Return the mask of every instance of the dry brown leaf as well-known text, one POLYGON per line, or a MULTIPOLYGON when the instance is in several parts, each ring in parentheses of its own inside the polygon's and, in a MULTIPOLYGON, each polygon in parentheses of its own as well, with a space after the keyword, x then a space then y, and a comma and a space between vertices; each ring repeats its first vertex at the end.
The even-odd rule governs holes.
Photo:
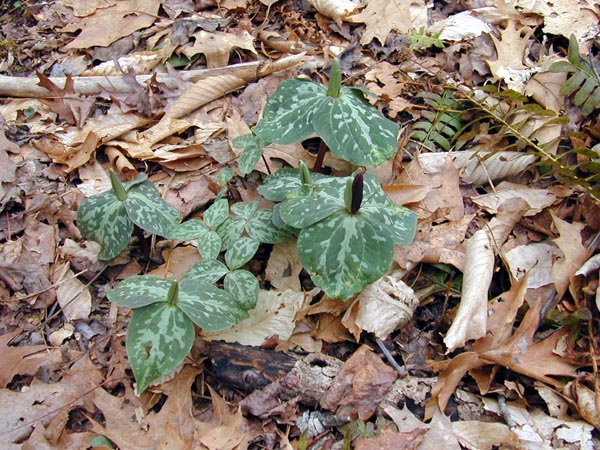
POLYGON ((239 48, 244 49, 256 54, 254 47, 252 35, 246 31, 237 34, 218 31, 209 32, 202 30, 192 35, 195 40, 194 44, 184 46, 182 52, 190 59, 197 54, 201 53, 205 55, 208 68, 224 67, 228 64, 230 52, 234 48, 239 48))
POLYGON ((349 358, 335 378, 331 386, 325 394, 320 403, 323 408, 336 412, 336 416, 349 420, 354 420, 358 418, 364 421, 368 420, 375 412, 382 399, 398 376, 396 371, 382 362, 379 356, 375 355, 368 346, 363 345, 349 358))
POLYGON ((537 214, 554 203, 556 200, 556 195, 546 189, 537 188, 533 188, 529 186, 521 185, 508 182, 502 182, 495 188, 495 192, 472 197, 473 202, 484 209, 493 214, 497 213, 501 205, 521 199, 525 201, 529 206, 524 216, 532 216, 537 214))
POLYGON ((521 279, 526 273, 528 277, 528 287, 533 289, 547 285, 553 282, 551 272, 556 259, 563 256, 562 252, 553 244, 545 242, 540 242, 517 246, 505 254, 505 259, 508 265, 512 275, 516 279, 521 279))
POLYGON ((351 22, 366 24, 366 30, 360 41, 363 45, 369 44, 376 37, 382 45, 385 45, 387 38, 391 31, 396 31, 401 34, 408 34, 413 30, 428 26, 428 5, 429 1, 405 0, 371 0, 361 12, 350 17, 351 22))
POLYGON ((107 61, 84 71, 80 74, 83 76, 119 76, 132 70, 137 74, 143 74, 148 73, 154 68, 163 62, 165 56, 161 50, 145 51, 132 53, 117 59, 118 68, 114 61, 107 61))
POLYGON ((467 242, 464 262, 462 292, 460 305, 452 324, 443 340, 447 347, 447 352, 451 352, 455 349, 464 345, 467 340, 480 338, 485 336, 486 328, 488 293, 494 271, 494 251, 487 229, 477 231, 467 242))
POLYGON ((265 279, 276 289, 280 291, 291 290, 297 292, 302 291, 299 277, 302 267, 299 257, 296 244, 292 239, 288 241, 274 245, 268 260, 265 272, 265 279))
POLYGON ((553 241, 562 250, 564 257, 556 260, 553 265, 551 273, 554 284, 559 298, 561 298, 569 287, 571 278, 590 256, 589 250, 583 245, 581 233, 585 226, 584 224, 575 222, 573 223, 568 223, 552 213, 554 224, 558 231, 559 237, 553 241))
POLYGON ((519 174, 528 169, 538 159, 535 155, 518 152, 502 151, 494 152, 490 156, 490 152, 466 150, 464 151, 456 151, 449 154, 445 153, 424 153, 419 155, 418 158, 425 173, 429 174, 439 172, 443 166, 448 155, 452 158, 454 164, 459 171, 461 176, 477 186, 486 184, 490 181, 496 181, 500 179, 519 174))
MULTIPOLYGON (((342 321, 346 326, 346 321, 351 317, 352 322, 362 330, 374 333, 376 337, 385 340, 392 331, 410 321, 416 308, 420 302, 412 289, 401 280, 403 272, 397 271, 383 277, 363 289, 357 296, 352 305, 346 312, 342 321)), ((347 325, 350 330, 355 327, 347 325)), ((357 342, 360 337, 355 335, 357 342)))
POLYGON ((87 15, 80 20, 69 24, 62 28, 62 32, 73 32, 82 30, 78 36, 63 48, 68 49, 82 49, 95 46, 106 47, 122 37, 128 36, 140 29, 151 26, 158 17, 160 0, 132 0, 130 1, 118 1, 109 7, 95 10, 93 14, 87 15))
POLYGON ((412 450, 416 448, 422 443, 425 430, 418 428, 408 432, 396 432, 388 428, 384 428, 377 437, 368 439, 366 438, 362 438, 358 439, 354 447, 355 450, 369 450, 392 449, 397 449, 412 450))
POLYGON ((333 19, 339 25, 344 20, 359 6, 359 2, 355 0, 308 0, 308 3, 312 5, 318 12, 326 17, 333 19))
POLYGON ((598 408, 597 397, 596 393, 581 383, 573 381, 564 386, 564 393, 575 402, 577 411, 581 417, 598 429, 600 429, 600 412, 598 408))
POLYGON ((489 34, 496 48, 497 54, 497 59, 492 61, 488 60, 487 62, 494 77, 505 81, 508 87, 518 92, 523 93, 527 82, 536 69, 525 65, 530 36, 533 34, 534 29, 527 26, 522 26, 518 28, 517 20, 509 19, 506 26, 500 33, 502 38, 498 39, 494 34, 489 34))
POLYGON ((20 329, 0 336, 0 358, 3 362, 0 366, 0 387, 5 388, 11 381, 15 375, 34 375, 42 365, 55 362, 60 362, 60 352, 49 348, 45 345, 11 346, 7 344, 20 333, 20 329))
POLYGON ((261 290, 259 296, 256 307, 248 312, 250 316, 228 329, 217 332, 203 332, 202 337, 206 340, 220 340, 228 342, 235 342, 245 345, 261 346, 269 338, 276 334, 282 340, 287 340, 291 335, 295 326, 295 318, 296 314, 304 304, 307 298, 304 293, 288 290, 284 292, 268 291, 261 290))
POLYGON ((57 287, 57 299, 65 317, 69 321, 88 318, 91 311, 92 300, 89 288, 77 278, 71 269, 69 262, 60 262, 54 265, 52 280, 57 287))
POLYGON ((500 423, 492 423, 470 420, 466 421, 452 422, 452 428, 456 436, 461 444, 470 450, 491 450, 494 448, 519 448, 520 443, 518 437, 506 424, 500 423))
POLYGON ((444 156, 444 163, 439 169, 433 173, 422 166, 420 158, 415 159, 406 165, 405 169, 401 174, 396 181, 397 184, 412 184, 431 187, 430 191, 421 202, 414 205, 414 209, 417 213, 420 219, 429 218, 434 221, 439 220, 445 220, 456 221, 464 218, 464 208, 462 196, 459 185, 459 174, 450 157, 444 156))

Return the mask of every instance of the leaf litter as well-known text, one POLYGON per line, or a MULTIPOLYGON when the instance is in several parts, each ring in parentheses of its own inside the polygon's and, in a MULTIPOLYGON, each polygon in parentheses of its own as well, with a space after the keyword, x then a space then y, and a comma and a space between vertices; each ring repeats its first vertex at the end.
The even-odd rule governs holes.
MULTIPOLYGON (((312 416, 309 448, 341 448, 346 438, 354 448, 553 448, 591 448, 598 445, 600 383, 597 368, 600 292, 598 288, 598 105, 590 96, 582 113, 587 87, 568 97, 560 87, 568 75, 548 70, 552 63, 566 59, 571 33, 590 64, 598 54, 598 24, 593 2, 556 1, 532 6, 520 1, 482 8, 449 2, 269 1, 176 2, 103 1, 93 4, 65 0, 47 3, 6 2, 0 6, 0 142, 0 381, 0 441, 6 449, 89 447, 100 436, 119 449, 187 449, 301 448, 304 413, 312 416), (175 280, 199 259, 191 242, 165 242, 139 232, 126 252, 107 264, 98 261, 96 244, 83 240, 75 224, 76 210, 86 197, 106 189, 109 167, 130 181, 140 172, 147 172, 165 199, 185 216, 199 218, 224 187, 217 174, 225 167, 236 169, 239 152, 231 143, 256 123, 267 100, 282 80, 300 75, 317 81, 333 55, 340 55, 348 85, 367 86, 380 97, 369 100, 402 127, 400 152, 374 172, 391 198, 415 211, 420 219, 414 243, 394 250, 395 270, 348 302, 333 301, 313 287, 303 272, 295 248, 287 243, 267 246, 247 266, 261 281, 260 302, 249 318, 223 333, 199 332, 185 364, 137 398, 123 341, 131 311, 106 302, 106 291, 128 275, 148 273, 175 280), (459 101, 435 117, 459 117, 463 130, 428 124, 427 133, 444 137, 451 151, 425 144, 409 133, 413 124, 428 117, 422 91, 440 97, 451 89, 459 101), (209 349, 222 339, 233 343, 222 357, 235 363, 249 344, 262 354, 236 380, 213 376, 209 349), (272 353, 284 351, 294 364, 286 375, 246 391, 235 386, 279 361, 272 353), (386 359, 377 340, 410 374, 402 379, 386 359), (496 84, 496 94, 484 85, 496 84)), ((315 145, 309 140, 301 144, 269 145, 254 173, 229 182, 229 200, 254 199, 263 176, 279 168, 315 162, 315 145)), ((330 155, 324 165, 332 172, 349 176, 352 167, 330 155)))

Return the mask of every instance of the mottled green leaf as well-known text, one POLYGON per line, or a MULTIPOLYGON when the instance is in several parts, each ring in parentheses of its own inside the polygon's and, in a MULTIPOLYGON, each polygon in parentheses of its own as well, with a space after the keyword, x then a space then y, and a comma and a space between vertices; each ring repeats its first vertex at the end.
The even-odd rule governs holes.
POLYGON ((199 283, 185 277, 180 283, 178 307, 197 325, 207 331, 218 331, 227 328, 235 323, 246 314, 239 306, 231 294, 210 284, 201 282, 199 283))
POLYGON ((252 259, 258 249, 260 243, 254 239, 249 237, 241 237, 233 243, 225 253, 225 261, 230 270, 238 269, 252 259))
POLYGON ((249 236, 262 243, 268 243, 273 244, 287 241, 295 235, 295 230, 289 227, 279 227, 274 224, 272 219, 274 211, 266 209, 261 209, 256 212, 255 217, 250 220, 246 225, 246 230, 249 236))
POLYGON ((255 214, 258 208, 259 199, 251 202, 239 202, 232 205, 231 210, 234 214, 241 218, 248 220, 252 218, 255 214))
POLYGON ((91 197, 87 199, 82 203, 77 212, 78 220, 77 225, 83 236, 87 239, 94 241, 101 245, 101 250, 98 256, 100 260, 107 260, 116 257, 120 252, 126 248, 129 243, 133 229, 133 223, 129 218, 125 210, 124 203, 118 200, 116 196, 111 190, 91 197))
POLYGON ((168 293, 171 286, 174 282, 153 276, 147 275, 142 276, 138 275, 134 275, 123 280, 113 289, 109 290, 106 294, 109 300, 117 305, 132 308, 139 308, 154 303, 167 301, 168 293))
POLYGON ((342 86, 338 97, 327 96, 327 88, 320 84, 298 79, 288 79, 281 83, 269 100, 263 112, 263 119, 253 128, 253 132, 266 141, 284 144, 302 141, 314 134, 318 134, 334 153, 356 165, 376 166, 395 154, 397 147, 397 140, 399 125, 389 120, 380 112, 366 101, 362 91, 342 86))
POLYGON ((246 175, 254 170, 262 155, 264 146, 268 143, 259 137, 252 134, 240 135, 233 140, 233 145, 237 148, 242 148, 243 150, 239 157, 238 166, 241 174, 246 175))
POLYGON ((205 259, 216 259, 221 251, 222 247, 222 239, 220 235, 216 232, 212 231, 208 231, 197 241, 197 245, 200 255, 205 259))
POLYGON ((176 209, 167 203, 160 195, 154 184, 149 181, 145 181, 132 187, 128 192, 127 198, 124 202, 128 215, 131 221, 143 229, 157 235, 164 236, 168 236, 171 230, 180 223, 180 216, 176 209))
POLYGON ((393 259, 394 245, 392 234, 388 226, 359 213, 352 215, 343 210, 301 231, 298 240, 298 249, 302 264, 309 273, 314 283, 325 291, 327 295, 333 298, 347 299, 362 290, 365 286, 381 277, 389 268, 393 259))
POLYGON ((122 185, 126 192, 130 190, 133 186, 135 186, 144 182, 148 179, 148 175, 144 173, 139 173, 135 179, 131 181, 127 182, 123 182, 122 185))
POLYGON ((202 222, 198 220, 192 219, 176 225, 170 230, 168 234, 163 237, 173 240, 192 240, 197 239, 205 235, 208 231, 206 225, 202 222))
MULTIPOLYGON (((304 228, 320 221, 338 211, 345 208, 343 197, 337 199, 327 196, 322 197, 316 195, 312 196, 290 199, 283 202, 279 210, 280 217, 287 225, 298 228, 304 228)), ((340 196, 343 196, 343 192, 339 192, 340 196)))
POLYGON ((220 280, 230 270, 221 262, 214 259, 205 259, 193 265, 186 273, 180 282, 185 284, 192 283, 207 283, 211 284, 220 280))
POLYGON ((389 120, 380 112, 365 100, 362 93, 358 93, 350 88, 342 87, 341 95, 336 99, 329 97, 320 102, 315 113, 314 130, 334 153, 353 164, 361 166, 378 166, 396 153, 399 128, 398 124, 389 120))
POLYGON ((229 214, 229 202, 225 199, 219 199, 214 202, 203 214, 203 218, 207 226, 214 230, 221 224, 226 220, 229 214))
POLYGON ((182 362, 191 349, 195 336, 193 324, 183 312, 175 306, 164 303, 155 303, 135 310, 129 324, 127 333, 126 346, 128 356, 136 381, 136 394, 140 395, 152 382, 172 371, 182 362))
POLYGON ((224 289, 231 294, 241 307, 242 309, 249 310, 255 307, 259 292, 259 284, 254 274, 245 270, 236 270, 226 275, 224 281, 224 289))
POLYGON ((244 231, 245 225, 245 220, 239 217, 234 216, 226 219, 217 229, 218 234, 221 236, 222 242, 222 249, 224 250, 228 249, 232 245, 241 237, 244 231))
POLYGON ((327 97, 327 88, 321 84, 299 79, 288 79, 280 83, 275 93, 269 99, 263 111, 263 119, 253 128, 253 132, 266 141, 287 144, 301 141, 314 134, 313 116, 315 109, 315 102, 322 98, 327 97))
POLYGON ((265 178, 264 183, 257 188, 258 193, 266 199, 271 201, 278 202, 285 200, 290 193, 300 188, 301 184, 298 169, 283 168, 265 178))

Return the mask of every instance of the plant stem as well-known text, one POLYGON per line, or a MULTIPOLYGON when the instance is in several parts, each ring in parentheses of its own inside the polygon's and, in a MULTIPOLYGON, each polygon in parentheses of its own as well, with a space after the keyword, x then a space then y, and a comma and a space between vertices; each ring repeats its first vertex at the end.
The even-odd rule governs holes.
POLYGON ((169 289, 167 297, 167 303, 171 306, 176 306, 178 301, 178 283, 177 281, 173 281, 169 289))
POLYGON ((327 95, 333 98, 337 98, 340 96, 341 80, 341 75, 340 62, 338 58, 334 58, 331 66, 330 77, 328 87, 327 95))
POLYGON ((124 187, 115 171, 111 168, 109 171, 111 183, 113 189, 119 201, 125 201, 127 198, 127 194, 124 187))
POLYGON ((321 141, 316 159, 313 168, 313 172, 318 173, 322 173, 322 170, 324 158, 326 153, 327 153, 328 149, 327 145, 322 141, 321 141))

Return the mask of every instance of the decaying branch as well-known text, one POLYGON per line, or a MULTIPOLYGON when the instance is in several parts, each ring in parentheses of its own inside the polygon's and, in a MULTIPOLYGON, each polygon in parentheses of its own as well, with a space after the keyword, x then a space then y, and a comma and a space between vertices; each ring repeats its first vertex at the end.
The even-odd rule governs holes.
MULTIPOLYGON (((250 82, 266 75, 291 68, 298 65, 303 61, 305 53, 286 57, 273 61, 259 61, 247 63, 242 63, 219 68, 198 70, 183 71, 177 72, 184 81, 195 82, 205 78, 227 74, 236 76, 250 82)), ((85 77, 73 77, 74 93, 94 96, 104 91, 117 92, 133 92, 133 87, 121 76, 87 76, 85 77)), ((38 77, 13 77, 0 75, 0 96, 38 98, 49 97, 53 95, 50 91, 38 85, 39 81, 38 77)), ((176 88, 178 81, 166 73, 157 74, 157 80, 171 88, 176 88)), ((61 89, 65 87, 66 77, 51 77, 50 80, 61 89)), ((137 82, 142 83, 151 78, 152 74, 136 75, 137 82)))

